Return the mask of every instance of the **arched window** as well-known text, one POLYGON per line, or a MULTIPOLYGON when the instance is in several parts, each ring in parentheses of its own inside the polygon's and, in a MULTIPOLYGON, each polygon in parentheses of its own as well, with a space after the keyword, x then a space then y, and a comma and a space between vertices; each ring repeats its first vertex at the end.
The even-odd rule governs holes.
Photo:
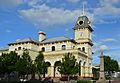
POLYGON ((45 62, 45 63, 47 67, 45 70, 46 75, 49 71, 48 72, 48 67, 52 66, 51 65, 51 63, 49 62, 45 62))
POLYGON ((62 50, 65 50, 66 49, 66 45, 62 45, 62 50))
POLYGON ((41 51, 44 52, 45 52, 45 47, 42 47, 41 51))
POLYGON ((21 50, 21 47, 18 47, 18 50, 21 50))
POLYGON ((85 78, 85 71, 86 67, 85 69, 86 62, 84 62, 83 65, 83 74, 85 78))
POLYGON ((85 47, 82 47, 82 51, 85 52, 85 47))
POLYGON ((15 48, 15 52, 17 49, 18 48, 15 48))
POLYGON ((82 61, 80 59, 79 64, 79 76, 81 76, 81 63, 82 61))
POLYGON ((54 78, 57 72, 58 74, 58 69, 57 71, 58 66, 61 66, 61 61, 56 61, 54 64, 54 78))
POLYGON ((78 48, 78 50, 81 50, 81 48, 78 48))
POLYGON ((55 46, 52 46, 52 51, 55 51, 55 46))

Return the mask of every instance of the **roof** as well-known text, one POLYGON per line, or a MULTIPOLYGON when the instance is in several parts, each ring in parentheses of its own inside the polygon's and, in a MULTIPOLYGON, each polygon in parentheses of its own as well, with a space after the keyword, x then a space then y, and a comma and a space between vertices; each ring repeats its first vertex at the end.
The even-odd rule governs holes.
POLYGON ((73 43, 74 40, 63 36, 61 37, 48 38, 44 40, 41 42, 35 40, 31 38, 21 39, 23 40, 18 40, 15 42, 9 43, 8 45, 21 43, 30 42, 40 44, 52 43, 56 42, 67 41, 72 41, 73 43))
POLYGON ((7 48, 0 48, 0 51, 6 51, 10 49, 7 48))
POLYGON ((50 38, 46 39, 41 42, 40 43, 40 44, 51 43, 63 41, 72 41, 74 40, 63 36, 60 37, 58 37, 50 38))
POLYGON ((18 40, 15 42, 10 43, 7 45, 19 43, 29 42, 38 43, 39 45, 39 41, 37 41, 31 38, 24 38, 26 39, 18 40))
POLYGON ((73 29, 83 28, 87 28, 91 31, 93 31, 93 30, 90 25, 90 22, 87 16, 79 16, 76 24, 74 28, 73 29), (81 20, 83 23, 80 24, 81 20))

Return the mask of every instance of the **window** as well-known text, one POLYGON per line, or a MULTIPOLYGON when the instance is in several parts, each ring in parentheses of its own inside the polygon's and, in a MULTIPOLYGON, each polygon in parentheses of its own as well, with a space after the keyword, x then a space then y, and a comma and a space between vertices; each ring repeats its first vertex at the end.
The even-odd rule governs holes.
POLYGON ((80 32, 80 36, 83 37, 84 33, 85 32, 80 32))
POLYGON ((18 50, 21 50, 21 47, 18 47, 18 50))
POLYGON ((42 47, 41 51, 44 52, 45 52, 45 47, 42 47))
POLYGON ((82 51, 85 52, 85 47, 82 47, 82 51))
POLYGON ((51 63, 49 62, 45 62, 45 63, 47 67, 45 72, 46 74, 50 71, 47 71, 50 69, 48 69, 51 65, 51 63))
POLYGON ((73 50, 75 47, 76 46, 73 46, 73 50))
POLYGON ((55 51, 55 46, 52 46, 52 51, 55 51))
POLYGON ((62 50, 65 50, 66 49, 66 45, 62 45, 62 50))
POLYGON ((15 52, 17 49, 18 48, 15 48, 15 52))
POLYGON ((78 50, 81 50, 81 48, 78 48, 78 50))

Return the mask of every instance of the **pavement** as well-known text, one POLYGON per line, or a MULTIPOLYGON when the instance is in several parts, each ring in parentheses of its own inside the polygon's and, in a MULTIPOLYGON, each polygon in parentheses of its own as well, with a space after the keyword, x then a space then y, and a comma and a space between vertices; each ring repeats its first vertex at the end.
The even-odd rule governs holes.
POLYGON ((112 83, 120 83, 120 78, 118 79, 116 79, 111 82, 112 83))

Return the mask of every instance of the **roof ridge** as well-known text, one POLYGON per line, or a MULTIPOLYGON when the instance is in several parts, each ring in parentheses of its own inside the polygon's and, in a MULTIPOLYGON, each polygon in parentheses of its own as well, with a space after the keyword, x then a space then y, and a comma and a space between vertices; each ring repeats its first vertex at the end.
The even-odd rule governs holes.
POLYGON ((69 37, 63 36, 57 36, 55 37, 45 38, 48 39, 54 38, 63 37, 71 39, 69 37))

